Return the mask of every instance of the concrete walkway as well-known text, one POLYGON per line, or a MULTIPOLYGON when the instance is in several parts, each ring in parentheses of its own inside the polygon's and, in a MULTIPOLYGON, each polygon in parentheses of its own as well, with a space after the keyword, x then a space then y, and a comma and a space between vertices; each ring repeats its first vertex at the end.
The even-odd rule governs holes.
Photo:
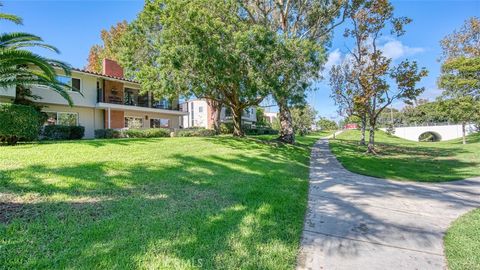
POLYGON ((443 247, 443 236, 450 223, 467 211, 480 206, 480 179, 467 180, 438 184, 392 181, 359 175, 348 171, 342 167, 330 151, 327 140, 320 140, 314 145, 311 158, 309 200, 297 269, 420 269, 446 269, 446 264, 443 247))

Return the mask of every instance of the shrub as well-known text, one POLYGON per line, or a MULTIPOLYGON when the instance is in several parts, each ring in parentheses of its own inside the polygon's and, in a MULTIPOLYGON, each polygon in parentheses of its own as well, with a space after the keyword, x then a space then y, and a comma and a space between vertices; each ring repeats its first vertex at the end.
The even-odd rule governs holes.
POLYGON ((20 140, 24 140, 28 141, 37 139, 41 127, 40 118, 40 113, 31 106, 12 104, 0 104, 0 141, 5 142, 10 145, 15 145, 20 140))
POLYGON ((150 129, 130 129, 122 131, 125 136, 125 137, 132 138, 152 138, 165 137, 169 137, 170 135, 170 131, 169 129, 159 128, 152 128, 150 129))
POLYGON ((121 131, 113 129, 99 129, 95 130, 95 138, 101 139, 105 139, 120 138, 124 137, 124 136, 121 131))
POLYGON ((216 134, 215 130, 211 129, 197 128, 189 128, 187 129, 179 129, 172 132, 171 136, 174 137, 206 137, 215 136, 216 134))
POLYGON ((278 133, 278 131, 268 127, 258 127, 256 128, 252 128, 244 129, 245 134, 248 135, 277 135, 278 133))
POLYGON ((45 139, 54 140, 76 140, 81 139, 84 137, 84 133, 85 129, 83 126, 75 126, 55 125, 47 125, 49 126, 45 126, 43 131, 43 135, 45 139))
POLYGON ((232 123, 221 123, 220 126, 220 133, 223 134, 232 134, 234 129, 232 123))

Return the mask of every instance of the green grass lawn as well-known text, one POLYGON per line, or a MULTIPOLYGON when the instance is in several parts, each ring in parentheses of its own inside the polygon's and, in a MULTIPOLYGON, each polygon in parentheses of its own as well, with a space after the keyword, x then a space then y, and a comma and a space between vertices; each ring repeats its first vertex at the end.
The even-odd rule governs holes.
POLYGON ((469 213, 468 213, 461 217, 452 224, 445 236, 445 249, 449 270, 480 269, 480 209, 477 209, 469 213))
POLYGON ((360 131, 347 131, 337 136, 337 140, 330 140, 330 146, 332 151, 345 168, 353 172, 376 177, 400 180, 409 180, 425 182, 437 182, 462 179, 472 177, 480 176, 480 134, 477 134, 469 136, 467 145, 462 145, 461 139, 442 142, 415 142, 404 140, 400 138, 392 136, 380 131, 376 133, 376 146, 379 153, 377 156, 365 154, 367 148, 359 145, 358 142, 360 135, 360 131))
POLYGON ((311 145, 323 134, 298 138, 299 143, 294 146, 279 145, 265 140, 273 137, 263 136, 255 138, 235 139, 230 137, 97 140, 55 143, 27 144, 14 147, 0 147, 0 268, 21 269, 58 268, 79 269, 130 269, 134 268, 151 269, 292 269, 295 264, 307 201, 308 179, 308 165, 311 145))

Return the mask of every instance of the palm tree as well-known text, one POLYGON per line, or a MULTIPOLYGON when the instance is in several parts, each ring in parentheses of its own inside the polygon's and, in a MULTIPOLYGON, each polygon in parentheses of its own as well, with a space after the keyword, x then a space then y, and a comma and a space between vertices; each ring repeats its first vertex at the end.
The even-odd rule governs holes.
MULTIPOLYGON (((56 68, 61 69, 66 75, 70 75, 71 70, 68 64, 63 62, 46 58, 25 49, 26 48, 38 47, 43 48, 59 53, 58 49, 50 45, 44 43, 40 37, 31 34, 20 32, 4 33, 0 34, 0 88, 16 87, 17 91, 27 88, 32 85, 42 85, 48 87, 62 96, 71 106, 73 103, 67 91, 71 86, 60 82, 57 78, 56 68)), ((15 15, 0 13, 0 20, 6 20, 18 24, 22 24, 22 19, 15 15)))

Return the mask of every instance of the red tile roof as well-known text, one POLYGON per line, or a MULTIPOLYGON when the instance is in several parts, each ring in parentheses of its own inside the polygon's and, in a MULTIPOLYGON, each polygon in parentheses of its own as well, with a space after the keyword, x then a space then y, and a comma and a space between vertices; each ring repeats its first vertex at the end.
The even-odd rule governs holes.
POLYGON ((118 77, 107 75, 101 73, 90 71, 84 69, 74 68, 70 68, 74 71, 80 72, 97 76, 105 77, 114 79, 129 82, 139 84, 139 82, 122 77, 118 77))

